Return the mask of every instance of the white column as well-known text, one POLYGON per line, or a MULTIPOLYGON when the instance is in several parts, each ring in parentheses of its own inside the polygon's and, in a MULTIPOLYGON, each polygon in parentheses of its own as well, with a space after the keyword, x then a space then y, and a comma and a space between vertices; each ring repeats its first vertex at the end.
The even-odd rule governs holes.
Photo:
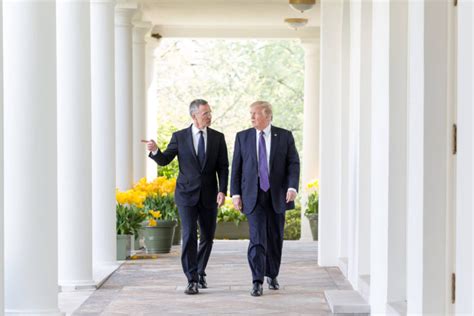
POLYGON ((349 0, 343 0, 341 50, 341 104, 340 127, 341 131, 340 156, 340 167, 341 171, 340 178, 340 197, 341 202, 340 215, 339 246, 338 248, 339 266, 344 274, 347 278, 348 244, 349 246, 349 223, 350 219, 349 206, 349 141, 350 134, 349 127, 349 117, 350 107, 349 105, 350 81, 350 5, 349 0))
POLYGON ((132 25, 131 21, 135 12, 135 8, 123 7, 117 7, 115 13, 115 85, 116 107, 116 176, 117 189, 126 190, 132 187, 133 181, 133 148, 132 143, 133 131, 132 127, 133 119, 133 86, 132 81, 133 77, 132 68, 132 25))
POLYGON ((358 288, 357 254, 356 241, 358 231, 356 223, 358 219, 359 207, 358 209, 359 199, 358 193, 359 189, 358 183, 359 177, 359 148, 360 140, 359 129, 361 105, 360 99, 361 93, 361 2, 356 0, 351 2, 350 7, 350 48, 348 49, 350 57, 349 84, 349 91, 348 96, 349 100, 349 104, 347 112, 349 117, 348 121, 348 139, 349 143, 347 159, 348 163, 348 181, 345 182, 348 189, 348 215, 349 219, 348 232, 348 273, 347 277, 356 289, 358 288))
POLYGON ((359 277, 370 275, 370 206, 371 128, 371 41, 372 34, 371 21, 371 1, 352 1, 350 9, 351 14, 350 19, 350 55, 350 128, 349 133, 350 137, 349 160, 349 236, 348 277, 354 288, 359 289, 359 277))
POLYGON ((373 2, 372 93, 372 146, 371 202, 372 206, 371 219, 371 275, 370 300, 372 313, 384 313, 387 303, 403 301, 406 299, 406 189, 407 177, 406 162, 407 98, 407 2, 373 2))
POLYGON ((409 2, 409 69, 408 82, 409 86, 408 139, 408 160, 407 211, 409 215, 407 219, 408 260, 407 265, 407 314, 445 314, 448 297, 446 290, 447 282, 446 265, 446 209, 448 204, 447 195, 447 168, 450 152, 448 144, 449 130, 447 122, 448 106, 447 98, 448 76, 448 56, 447 13, 450 2, 409 2), (438 261, 433 258, 443 258, 438 261))
POLYGON ((424 279, 423 275, 424 257, 423 251, 424 191, 424 114, 424 4, 420 2, 409 3, 409 30, 408 61, 409 65, 408 82, 408 174, 407 197, 407 211, 410 215, 407 219, 407 239, 411 241, 407 249, 407 302, 407 312, 419 314, 423 312, 423 287, 424 279))
POLYGON ((321 5, 321 49, 320 128, 320 175, 319 228, 318 263, 322 266, 337 266, 340 226, 340 194, 341 190, 340 177, 341 156, 340 152, 341 136, 341 62, 342 6, 342 0, 322 0, 321 5))
POLYGON ((146 147, 141 141, 142 139, 146 139, 146 105, 147 101, 146 72, 145 66, 146 64, 146 46, 145 35, 151 30, 151 22, 136 22, 133 28, 133 142, 133 180, 136 182, 146 176, 146 162, 148 154, 146 147))
POLYGON ((91 107, 90 32, 90 5, 89 1, 73 2, 63 0, 57 2, 57 54, 58 76, 58 198, 59 256, 59 284, 64 287, 87 286, 93 286, 92 265, 92 201, 91 144, 91 107))
MULTIPOLYGON (((4 134, 3 125, 3 110, 4 106, 3 83, 3 57, 0 61, 0 129, 0 182, 0 227, 4 227, 4 153, 3 138, 4 134)), ((4 229, 0 233, 0 316, 4 310, 4 229)), ((3 51, 3 7, 4 6, 0 5, 0 51, 4 52, 3 51)))
POLYGON ((92 137, 92 205, 93 227, 93 264, 109 264, 116 262, 116 231, 115 188, 116 184, 115 163, 115 93, 114 32, 115 28, 114 19, 115 13, 114 0, 93 0, 91 4, 91 78, 92 86, 91 93, 92 115, 91 119, 92 137))
POLYGON ((58 307, 57 204, 57 163, 56 97, 56 17, 55 2, 16 1, 3 2, 3 41, 8 44, 3 46, 4 70, 4 132, 5 194, 5 314, 28 314, 59 315, 58 307))
POLYGON ((357 210, 355 222, 355 230, 354 245, 355 243, 354 271, 357 277, 368 275, 370 274, 370 233, 371 195, 371 92, 372 84, 371 79, 372 63, 372 3, 369 1, 360 1, 360 43, 359 47, 360 51, 359 56, 360 58, 359 75, 356 80, 360 81, 360 94, 356 102, 359 102, 359 128, 358 132, 359 138, 358 149, 358 172, 356 182, 358 189, 357 206, 357 210))
POLYGON ((470 1, 460 1, 458 5, 457 44, 457 80, 458 85, 457 96, 458 103, 457 116, 458 135, 457 140, 457 171, 456 175, 457 181, 456 186, 457 190, 456 203, 456 265, 455 269, 457 281, 456 288, 456 302, 455 306, 457 314, 474 314, 474 288, 473 258, 474 234, 472 234, 474 216, 472 214, 474 210, 473 197, 473 184, 474 170, 473 166, 474 132, 473 128, 474 120, 473 104, 474 100, 473 86, 474 74, 474 48, 474 4, 470 1))
MULTIPOLYGON (((303 135, 303 155, 302 191, 306 206, 307 200, 307 195, 305 191, 307 184, 314 179, 319 178, 319 157, 320 153, 319 146, 319 89, 320 64, 319 39, 315 38, 310 40, 306 39, 301 42, 305 52, 304 110, 303 135)), ((304 215, 304 211, 302 211, 301 218, 301 240, 312 240, 311 232, 308 219, 304 215)))
MULTIPOLYGON (((156 48, 159 46, 160 40, 153 37, 147 37, 146 40, 147 44, 146 49, 146 82, 147 92, 146 123, 146 138, 149 139, 151 138, 156 140, 157 136, 157 117, 158 113, 157 96, 157 82, 155 64, 156 59, 155 54, 156 48)), ((148 181, 154 180, 157 176, 157 165, 155 161, 147 158, 146 161, 146 176, 148 181)))

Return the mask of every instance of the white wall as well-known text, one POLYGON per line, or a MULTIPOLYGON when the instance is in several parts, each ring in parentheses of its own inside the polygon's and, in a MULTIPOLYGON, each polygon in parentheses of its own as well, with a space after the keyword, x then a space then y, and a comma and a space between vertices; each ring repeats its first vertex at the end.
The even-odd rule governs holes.
POLYGON ((473 93, 474 69, 473 51, 474 37, 474 6, 472 1, 460 1, 458 9, 457 40, 457 57, 458 61, 457 72, 457 113, 458 141, 456 183, 457 190, 456 201, 457 206, 456 215, 456 264, 455 268, 457 280, 457 289, 456 312, 470 314, 474 313, 474 293, 473 288, 474 284, 473 263, 472 259, 474 246, 472 229, 474 225, 473 208, 473 149, 474 131, 472 127, 474 123, 474 113, 473 109, 474 97, 473 93))

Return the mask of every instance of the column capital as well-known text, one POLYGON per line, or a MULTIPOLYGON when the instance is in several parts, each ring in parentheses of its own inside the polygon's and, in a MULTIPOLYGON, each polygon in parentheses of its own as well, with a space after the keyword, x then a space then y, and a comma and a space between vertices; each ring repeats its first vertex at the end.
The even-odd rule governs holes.
POLYGON ((122 3, 120 2, 116 5, 115 10, 115 25, 118 26, 124 26, 131 27, 132 25, 132 20, 135 14, 137 9, 137 5, 133 3, 122 3))
POLYGON ((134 21, 133 24, 133 43, 137 43, 144 44, 146 43, 145 36, 152 28, 152 23, 147 21, 134 21))

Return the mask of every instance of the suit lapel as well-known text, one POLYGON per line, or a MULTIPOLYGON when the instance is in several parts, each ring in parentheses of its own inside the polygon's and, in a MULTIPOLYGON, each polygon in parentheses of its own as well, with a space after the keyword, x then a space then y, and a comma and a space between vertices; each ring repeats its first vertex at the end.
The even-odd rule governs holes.
POLYGON ((199 162, 197 157, 193 143, 192 126, 192 124, 188 129, 187 133, 187 137, 186 137, 188 145, 194 158, 195 163, 199 166, 199 162))
POLYGON ((256 147, 256 133, 255 129, 252 128, 249 132, 250 133, 248 139, 249 139, 250 153, 250 157, 252 157, 254 163, 255 169, 258 175, 258 163, 256 147))
POLYGON ((270 162, 269 171, 273 170, 272 169, 274 157, 276 153, 277 148, 279 145, 279 140, 280 138, 278 133, 276 129, 272 126, 271 129, 271 142, 270 147, 271 145, 270 152, 270 162))

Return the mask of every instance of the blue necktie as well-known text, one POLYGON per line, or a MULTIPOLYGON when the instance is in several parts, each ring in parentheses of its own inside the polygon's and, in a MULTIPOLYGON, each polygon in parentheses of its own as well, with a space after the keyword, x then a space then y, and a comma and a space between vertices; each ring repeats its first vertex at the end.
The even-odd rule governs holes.
POLYGON ((204 166, 205 158, 205 146, 204 142, 203 131, 199 131, 200 135, 198 143, 198 158, 201 168, 205 167, 204 166))
POLYGON ((259 169, 258 167, 260 182, 260 189, 266 192, 268 191, 270 187, 269 180, 269 175, 267 159, 266 145, 263 130, 260 134, 259 139, 259 169))

